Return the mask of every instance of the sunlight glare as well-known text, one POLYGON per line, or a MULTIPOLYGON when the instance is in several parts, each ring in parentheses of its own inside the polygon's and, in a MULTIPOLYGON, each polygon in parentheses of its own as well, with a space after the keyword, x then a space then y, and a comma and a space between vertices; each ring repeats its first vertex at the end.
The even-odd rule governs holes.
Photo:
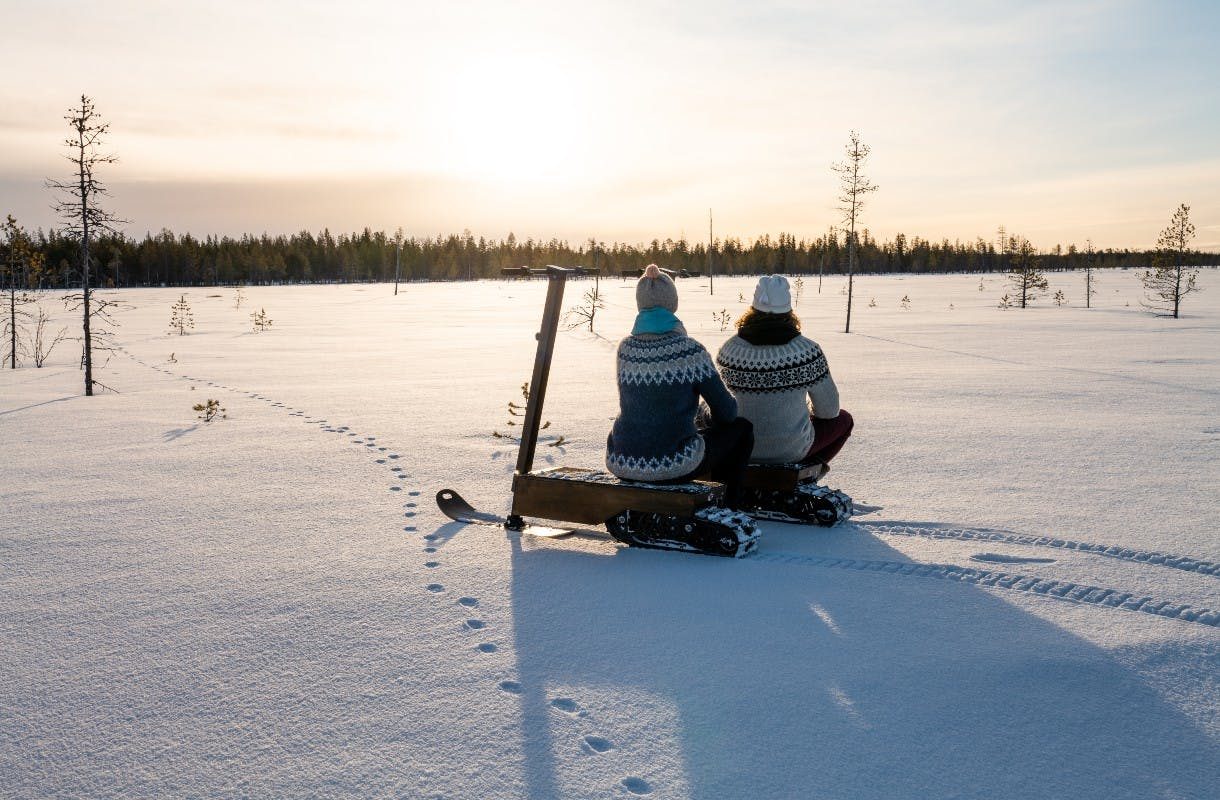
POLYGON ((582 98, 581 70, 544 56, 490 50, 474 60, 467 60, 448 79, 450 85, 446 99, 450 134, 442 160, 451 174, 484 182, 513 183, 570 183, 590 173, 589 153, 593 152, 588 102, 582 98))

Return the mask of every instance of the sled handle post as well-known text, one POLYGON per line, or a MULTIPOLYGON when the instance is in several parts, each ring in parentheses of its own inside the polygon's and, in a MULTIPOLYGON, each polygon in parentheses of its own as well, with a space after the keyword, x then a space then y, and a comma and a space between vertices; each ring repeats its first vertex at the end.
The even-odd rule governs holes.
POLYGON ((536 337, 538 344, 529 390, 529 396, 522 426, 521 441, 516 468, 516 474, 528 474, 533 466, 543 406, 560 315, 560 311, 566 279, 574 270, 548 265, 546 271, 548 286, 541 327, 536 337))

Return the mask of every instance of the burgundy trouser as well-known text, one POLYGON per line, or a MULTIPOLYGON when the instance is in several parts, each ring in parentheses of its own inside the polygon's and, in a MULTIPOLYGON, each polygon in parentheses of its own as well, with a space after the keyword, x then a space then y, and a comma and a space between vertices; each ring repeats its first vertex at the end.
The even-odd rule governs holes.
POLYGON ((814 442, 804 461, 815 461, 825 464, 835 457, 851 435, 854 425, 854 421, 851 415, 845 410, 841 410, 836 418, 832 419, 811 418, 815 435, 814 442))

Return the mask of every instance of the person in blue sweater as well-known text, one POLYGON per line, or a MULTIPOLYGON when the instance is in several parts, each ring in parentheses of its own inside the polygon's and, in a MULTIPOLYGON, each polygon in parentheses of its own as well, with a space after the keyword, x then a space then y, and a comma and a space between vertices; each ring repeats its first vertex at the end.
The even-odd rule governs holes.
POLYGON ((744 475, 753 445, 752 423, 737 415, 737 403, 724 384, 707 350, 689 336, 675 313, 679 302, 674 282, 654 264, 647 267, 636 288, 638 314, 631 335, 621 341, 616 354, 620 412, 607 439, 606 469, 621 479, 657 483, 680 483, 704 476, 726 484, 725 501, 730 508, 739 509, 744 475), (711 425, 698 430, 695 421, 701 397, 710 409, 711 425))

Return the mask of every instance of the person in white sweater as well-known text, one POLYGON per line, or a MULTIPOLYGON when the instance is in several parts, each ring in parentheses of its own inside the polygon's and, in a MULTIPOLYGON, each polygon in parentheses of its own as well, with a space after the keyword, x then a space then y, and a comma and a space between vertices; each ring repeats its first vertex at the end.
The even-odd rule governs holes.
POLYGON ((715 359, 725 383, 737 398, 739 415, 753 423, 755 441, 751 461, 757 463, 821 463, 824 475, 829 461, 838 453, 850 435, 854 424, 851 415, 840 407, 839 393, 819 344, 800 334, 800 321, 792 311, 790 286, 785 276, 773 275, 759 279, 751 306, 737 322, 738 333, 724 344, 715 359))

